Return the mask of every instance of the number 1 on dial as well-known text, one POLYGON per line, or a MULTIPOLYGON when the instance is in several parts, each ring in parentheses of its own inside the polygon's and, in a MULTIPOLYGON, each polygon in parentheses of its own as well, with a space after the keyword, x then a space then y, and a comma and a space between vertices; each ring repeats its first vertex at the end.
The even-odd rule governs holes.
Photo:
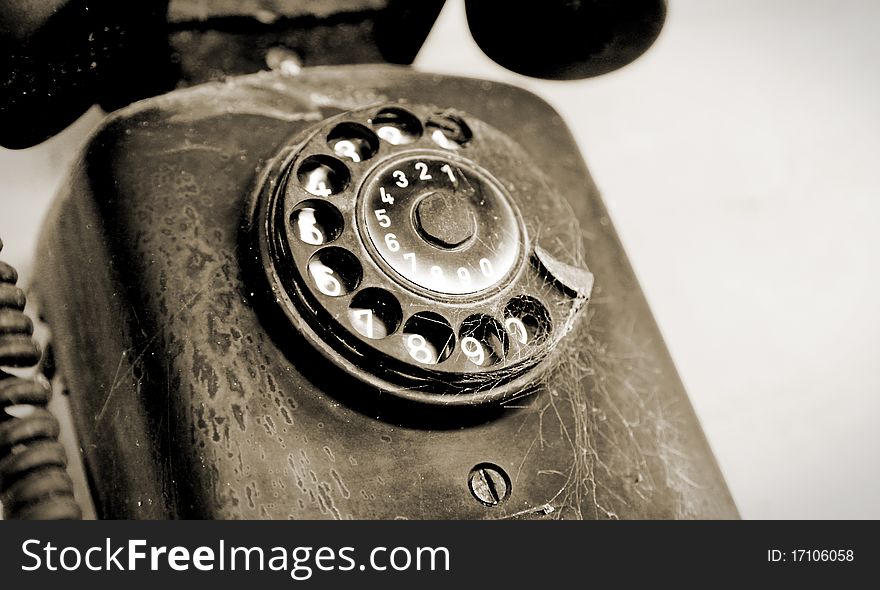
POLYGON ((454 183, 456 185, 457 181, 453 172, 449 164, 444 164, 441 168, 440 170, 445 173, 447 174, 450 179, 450 181, 454 183))

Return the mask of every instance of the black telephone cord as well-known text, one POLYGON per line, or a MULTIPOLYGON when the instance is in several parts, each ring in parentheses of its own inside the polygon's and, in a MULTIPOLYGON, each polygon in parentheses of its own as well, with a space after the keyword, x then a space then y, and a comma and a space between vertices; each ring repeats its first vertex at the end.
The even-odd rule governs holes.
POLYGON ((32 337, 33 324, 24 311, 26 300, 24 291, 15 285, 18 277, 16 269, 0 260, 0 498, 6 519, 31 519, 36 520, 81 519, 81 510, 74 497, 72 481, 66 471, 67 459, 65 449, 58 439, 60 427, 58 421, 47 408, 51 395, 51 388, 45 380, 20 378, 1 369, 31 367, 40 361, 41 353, 39 347, 32 337))

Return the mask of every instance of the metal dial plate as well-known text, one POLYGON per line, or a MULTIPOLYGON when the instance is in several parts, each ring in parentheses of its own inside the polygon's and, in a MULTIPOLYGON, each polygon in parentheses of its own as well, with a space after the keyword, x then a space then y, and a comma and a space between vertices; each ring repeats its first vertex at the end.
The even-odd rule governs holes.
POLYGON ((547 218, 570 219, 570 209, 533 168, 520 148, 498 131, 465 115, 428 106, 389 104, 342 114, 293 139, 263 175, 251 223, 272 294, 295 328, 335 364, 378 389, 406 399, 442 404, 470 404, 508 399, 524 390, 588 299, 593 276, 578 265, 579 237, 553 235, 542 243, 536 238, 547 218))

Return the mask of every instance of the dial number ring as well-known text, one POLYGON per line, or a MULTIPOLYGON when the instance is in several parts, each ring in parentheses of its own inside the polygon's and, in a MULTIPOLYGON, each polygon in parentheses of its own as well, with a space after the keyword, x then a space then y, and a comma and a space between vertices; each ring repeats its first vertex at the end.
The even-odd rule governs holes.
POLYGON ((476 167, 432 154, 409 154, 382 165, 369 176, 359 194, 359 223, 377 258, 399 277, 421 289, 447 296, 473 295, 499 285, 517 265, 523 239, 518 217, 498 183, 476 167))

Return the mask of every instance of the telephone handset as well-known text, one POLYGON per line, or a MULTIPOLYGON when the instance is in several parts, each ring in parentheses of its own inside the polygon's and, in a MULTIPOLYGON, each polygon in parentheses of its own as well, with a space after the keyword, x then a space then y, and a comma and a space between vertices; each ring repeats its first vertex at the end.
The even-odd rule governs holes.
POLYGON ((570 329, 589 297, 593 278, 583 264, 578 235, 545 236, 546 218, 571 218, 572 211, 563 198, 550 187, 522 149, 500 131, 463 113, 417 104, 377 105, 333 117, 291 141, 264 177, 251 223, 270 287, 291 323, 328 357, 356 377, 391 394, 421 402, 454 405, 503 400, 526 391, 540 364, 570 329))

